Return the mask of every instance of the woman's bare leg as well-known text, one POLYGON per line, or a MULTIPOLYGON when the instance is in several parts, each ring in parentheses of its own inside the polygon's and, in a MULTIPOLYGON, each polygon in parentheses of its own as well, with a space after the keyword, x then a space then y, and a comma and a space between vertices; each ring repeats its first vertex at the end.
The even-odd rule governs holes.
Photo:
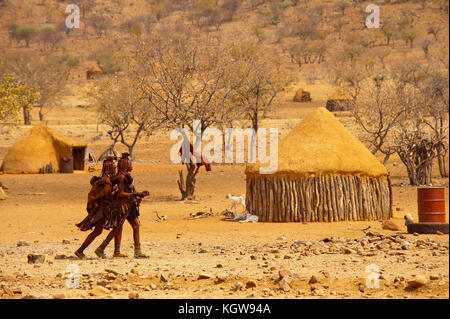
POLYGON ((103 217, 102 219, 97 222, 94 229, 87 237, 81 246, 75 253, 75 255, 81 259, 85 259, 86 257, 84 254, 84 249, 85 249, 92 243, 94 239, 100 235, 102 233, 105 220, 103 217))
POLYGON ((127 255, 121 253, 120 250, 121 240, 122 238, 123 224, 118 227, 119 229, 117 232, 116 236, 114 238, 115 245, 114 248, 114 253, 113 257, 127 257, 127 255))

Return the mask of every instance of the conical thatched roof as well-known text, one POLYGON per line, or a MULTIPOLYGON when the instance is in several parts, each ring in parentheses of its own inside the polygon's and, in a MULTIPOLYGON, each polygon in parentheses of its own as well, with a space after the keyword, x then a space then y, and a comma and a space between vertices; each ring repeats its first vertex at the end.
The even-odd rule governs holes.
MULTIPOLYGON (((302 178, 306 177, 340 175, 353 175, 371 177, 388 176, 388 171, 368 149, 355 137, 325 108, 321 107, 316 109, 306 117, 283 139, 279 142, 278 151, 278 169, 276 175, 285 175, 302 178)), ((247 164, 246 175, 260 175, 259 168, 268 164, 247 164)))
POLYGON ((92 65, 94 66, 90 67, 88 71, 93 73, 96 72, 100 72, 101 74, 102 70, 96 65, 92 65))
POLYGON ((343 87, 339 87, 328 99, 329 100, 353 100, 353 98, 350 93, 348 93, 343 87))
POLYGON ((51 129, 44 125, 37 125, 30 130, 19 140, 13 145, 6 155, 0 169, 6 173, 39 173, 40 169, 51 163, 55 170, 58 170, 60 159, 72 156, 72 151, 74 147, 85 148, 86 144, 78 142, 51 129))

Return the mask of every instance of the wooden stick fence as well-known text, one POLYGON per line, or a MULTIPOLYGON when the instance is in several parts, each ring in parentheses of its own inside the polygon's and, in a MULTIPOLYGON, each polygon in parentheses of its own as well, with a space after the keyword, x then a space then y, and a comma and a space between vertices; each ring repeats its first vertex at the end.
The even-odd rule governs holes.
POLYGON ((247 188, 246 205, 249 212, 258 216, 260 222, 317 222, 385 220, 392 217, 392 199, 390 183, 388 177, 376 178, 353 176, 342 176, 314 177, 302 179, 259 176, 255 177, 247 176, 247 188))

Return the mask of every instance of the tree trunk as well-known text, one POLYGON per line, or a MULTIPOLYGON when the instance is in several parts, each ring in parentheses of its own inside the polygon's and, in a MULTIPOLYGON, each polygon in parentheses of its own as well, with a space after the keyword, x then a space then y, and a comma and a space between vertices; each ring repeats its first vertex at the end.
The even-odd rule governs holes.
POLYGON ((44 116, 45 116, 43 112, 43 106, 40 106, 39 109, 39 119, 41 122, 44 121, 44 116))
POLYGON ((449 177, 449 175, 447 171, 445 157, 445 156, 441 154, 439 155, 438 156, 438 164, 441 178, 442 177, 449 177))
POLYGON ((446 166, 446 161, 445 159, 446 151, 442 145, 437 148, 437 152, 438 164, 439 168, 440 176, 446 178, 444 177, 449 177, 446 166))
POLYGON ((26 125, 31 125, 31 113, 29 108, 27 107, 23 107, 23 111, 24 123, 26 125))
POLYGON ((134 151, 134 145, 130 145, 132 146, 127 146, 128 150, 128 153, 130 154, 130 158, 132 162, 133 161, 135 160, 134 151))
POLYGON ((256 112, 258 111, 254 112, 252 119, 252 124, 253 128, 255 131, 256 133, 258 130, 258 112, 256 112))
POLYGON ((186 181, 184 181, 183 172, 181 169, 179 172, 179 180, 177 181, 178 185, 180 191, 182 196, 181 200, 189 199, 193 199, 194 197, 196 179, 196 175, 197 175, 200 167, 195 164, 191 163, 186 163, 187 172, 186 181))

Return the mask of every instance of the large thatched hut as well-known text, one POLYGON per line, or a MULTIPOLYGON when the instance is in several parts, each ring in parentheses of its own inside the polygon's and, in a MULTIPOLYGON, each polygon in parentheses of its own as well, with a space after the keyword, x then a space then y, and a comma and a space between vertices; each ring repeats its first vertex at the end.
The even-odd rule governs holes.
POLYGON ((259 217, 260 222, 319 222, 369 220, 384 220, 392 217, 391 189, 387 170, 367 148, 356 138, 325 108, 317 108, 305 118, 279 143, 278 169, 276 173, 269 175, 260 174, 261 163, 248 164, 246 170, 247 183, 246 204, 248 210, 259 217))
POLYGON ((55 172, 66 173, 71 173, 75 170, 84 170, 85 160, 86 144, 78 142, 55 131, 44 125, 37 125, 30 130, 19 140, 13 145, 6 155, 1 165, 0 170, 6 173, 51 173, 55 172))
POLYGON ((355 103, 353 97, 342 87, 338 89, 328 98, 326 105, 326 109, 332 112, 337 111, 344 111, 353 110, 355 103))

